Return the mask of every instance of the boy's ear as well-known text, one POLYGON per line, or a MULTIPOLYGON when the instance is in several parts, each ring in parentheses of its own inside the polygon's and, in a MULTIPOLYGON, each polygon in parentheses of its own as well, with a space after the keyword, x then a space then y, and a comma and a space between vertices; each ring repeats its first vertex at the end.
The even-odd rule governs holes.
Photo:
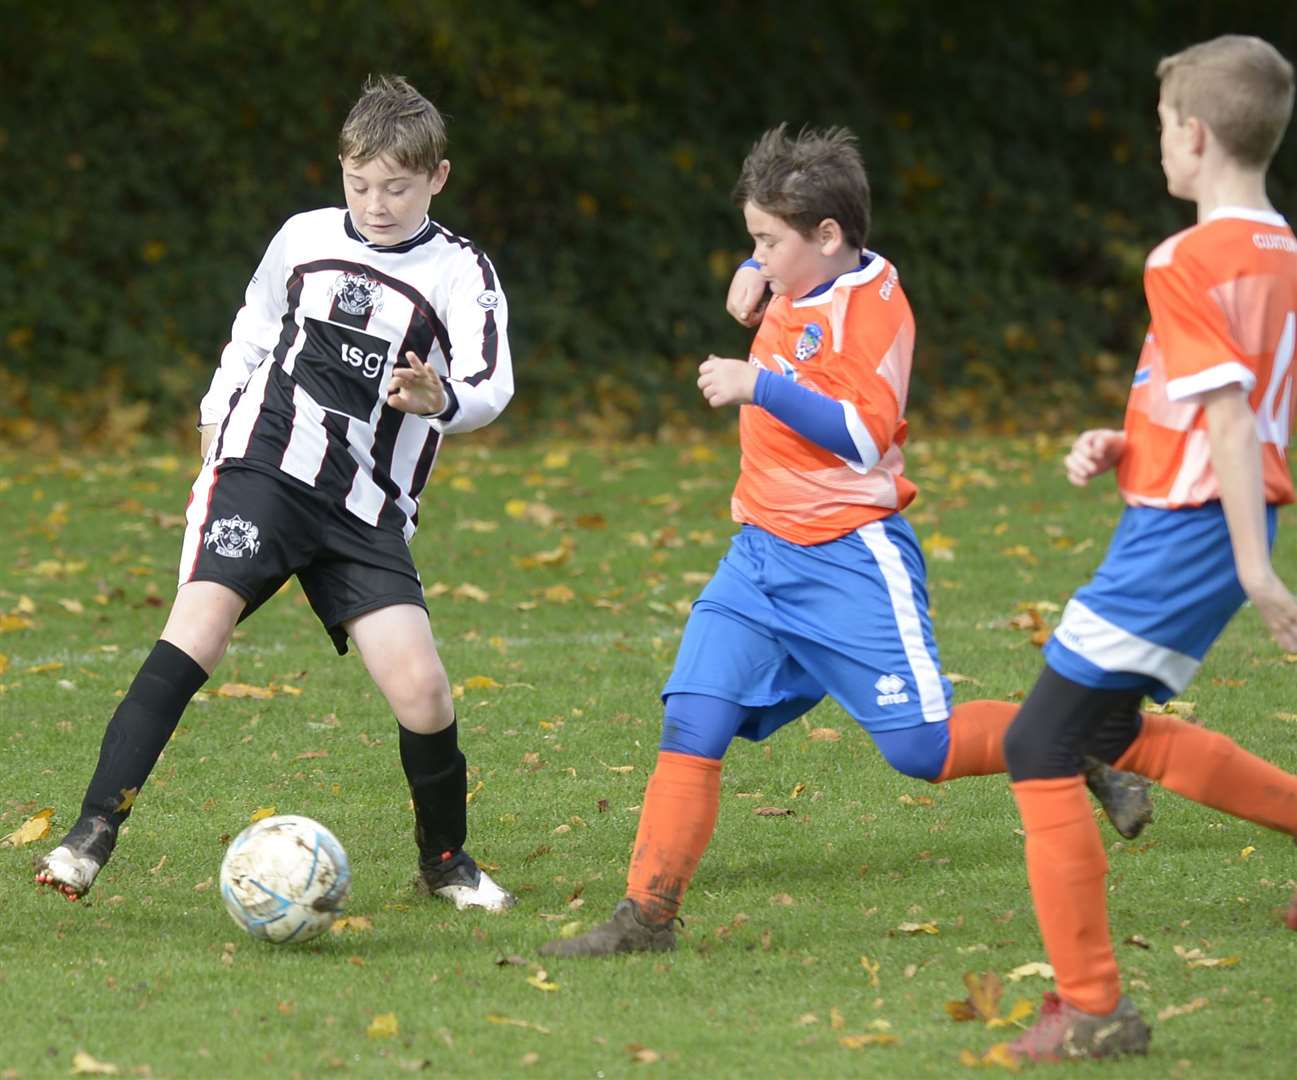
POLYGON ((844 241, 843 231, 836 219, 828 218, 822 220, 816 228, 816 238, 822 253, 826 256, 834 255, 841 247, 844 241))
POLYGON ((436 195, 442 190, 446 183, 450 173, 451 165, 449 159, 442 159, 437 166, 431 175, 431 182, 432 194, 436 195))

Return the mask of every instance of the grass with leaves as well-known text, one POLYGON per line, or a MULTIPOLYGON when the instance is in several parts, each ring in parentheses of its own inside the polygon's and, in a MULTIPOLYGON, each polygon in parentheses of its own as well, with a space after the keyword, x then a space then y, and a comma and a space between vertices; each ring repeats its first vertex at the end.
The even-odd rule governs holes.
MULTIPOLYGON (((395 722, 354 656, 338 659, 294 584, 241 627, 226 660, 189 710, 139 801, 117 852, 86 901, 74 905, 31 885, 31 864, 73 821, 107 718, 160 629, 170 599, 192 459, 165 447, 52 460, 0 455, 0 837, 52 807, 49 837, 0 850, 2 1080, 101 1072, 154 1077, 455 1075, 948 1077, 962 1073, 1030 1017, 1049 981, 1028 898, 1016 812, 1002 776, 933 786, 895 774, 838 706, 828 702, 763 744, 737 743, 727 757, 718 831, 686 900, 681 946, 674 954, 542 962, 539 944, 605 917, 620 896, 644 785, 655 758, 663 683, 691 600, 726 548, 736 448, 725 440, 668 445, 490 448, 467 439, 449 447, 426 495, 415 553, 457 702, 470 773, 470 850, 521 898, 506 916, 463 914, 414 894, 411 816, 398 760, 395 722), (271 947, 243 935, 224 913, 214 882, 227 840, 263 808, 318 817, 349 851, 355 887, 342 930, 300 947, 271 947)), ((1077 1065, 1068 1076, 1280 1078, 1291 1075, 1297 939, 1278 918, 1297 874, 1293 841, 1159 793, 1157 821, 1134 843, 1107 829, 1112 927, 1128 990, 1155 1028, 1147 1060, 1077 1065)), ((919 442, 909 456, 922 495, 909 514, 926 546, 937 635, 959 698, 1021 696, 1041 666, 1036 642, 1099 560, 1120 507, 1110 481, 1079 492, 1062 481, 1057 440, 919 442)), ((1245 609, 1184 695, 1202 719, 1290 770, 1297 769, 1293 666, 1245 609)), ((1292 521, 1275 554, 1282 573, 1297 582, 1292 521)))

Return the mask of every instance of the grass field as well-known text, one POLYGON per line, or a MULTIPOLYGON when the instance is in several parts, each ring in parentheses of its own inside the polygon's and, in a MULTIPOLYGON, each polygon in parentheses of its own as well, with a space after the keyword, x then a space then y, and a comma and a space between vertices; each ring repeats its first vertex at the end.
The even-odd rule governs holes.
MULTIPOLYGON (((170 599, 192 459, 165 447, 49 460, 0 454, 0 836, 51 806, 52 836, 25 847, 0 847, 0 1080, 95 1071, 150 1077, 493 1076, 950 1077, 1015 1029, 954 1020, 946 1004, 966 998, 965 974, 1003 979, 1002 1015, 1052 985, 1036 974, 1010 982, 1014 969, 1044 959, 1028 900, 1015 810, 1003 777, 932 786, 894 774, 839 707, 829 702, 762 745, 736 744, 727 759, 718 832, 687 897, 681 948, 675 954, 541 963, 537 947, 565 927, 604 919, 618 897, 659 730, 659 692, 691 600, 725 549, 736 448, 726 441, 669 446, 496 448, 453 439, 426 496, 415 552, 457 702, 470 771, 470 849, 521 901, 507 916, 465 915, 414 894, 411 825, 392 719, 353 655, 339 660, 294 585, 242 627, 225 662, 188 712, 139 801, 116 855, 85 902, 73 905, 31 886, 31 864, 73 821, 108 716, 161 627, 170 599), (245 937, 226 916, 213 883, 227 841, 263 807, 320 818, 342 839, 353 865, 352 923, 307 946, 276 948, 245 937)), ((1289 1078, 1297 1048, 1297 939, 1278 918, 1297 877, 1293 841, 1158 792, 1158 818, 1138 842, 1124 844, 1107 826, 1113 931, 1129 992, 1155 1027, 1147 1060, 1069 1066, 1068 1076, 1289 1078)), ((1021 696, 1041 665, 1033 638, 1098 563, 1119 507, 1110 482, 1079 493, 1062 481, 1056 441, 920 442, 909 456, 922 493, 909 515, 926 544, 938 641, 960 698, 1021 696)), ((1295 668, 1246 609, 1231 626, 1185 696, 1204 720, 1287 768, 1297 771, 1295 668)), ((1275 557, 1290 582, 1297 581, 1297 546, 1291 520, 1275 557)))

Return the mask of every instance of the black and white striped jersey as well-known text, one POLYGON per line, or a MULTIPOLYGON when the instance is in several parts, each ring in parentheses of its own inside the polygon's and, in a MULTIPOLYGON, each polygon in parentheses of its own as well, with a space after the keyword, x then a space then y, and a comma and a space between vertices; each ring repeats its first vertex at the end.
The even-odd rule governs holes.
POLYGON ((345 209, 326 208, 290 217, 271 242, 248 287, 212 383, 200 406, 200 424, 220 424, 205 465, 209 469, 234 459, 252 468, 277 471, 337 497, 351 513, 374 526, 402 529, 408 542, 416 527, 418 500, 445 434, 479 428, 498 416, 513 395, 513 375, 506 333, 507 305, 491 262, 470 243, 430 220, 406 242, 388 247, 372 246, 355 230, 345 209), (406 365, 405 352, 412 351, 437 370, 447 390, 448 408, 437 418, 424 418, 388 407, 385 392, 393 368, 406 365))

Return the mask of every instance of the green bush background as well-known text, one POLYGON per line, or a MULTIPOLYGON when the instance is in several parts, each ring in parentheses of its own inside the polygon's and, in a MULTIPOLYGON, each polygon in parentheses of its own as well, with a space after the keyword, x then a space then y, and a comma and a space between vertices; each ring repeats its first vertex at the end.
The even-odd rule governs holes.
MULTIPOLYGON (((770 124, 846 124, 859 134, 875 191, 873 246, 897 262, 920 324, 914 405, 941 426, 1071 422, 1079 413, 1118 409, 1145 324, 1139 274, 1149 246, 1192 220, 1192 209, 1166 197, 1158 163, 1153 69, 1161 55, 1223 31, 1258 32, 1297 58, 1297 5, 1259 2, 1002 3, 808 2, 530 3, 518 0, 382 3, 250 0, 30 4, 2 0, 0 192, 6 210, 0 261, 1 417, 31 416, 86 426, 108 411, 147 401, 156 424, 191 418, 253 267, 280 221, 297 210, 341 202, 335 159, 336 132, 367 71, 403 72, 450 115, 452 179, 432 213, 492 255, 510 299, 518 395, 505 423, 517 430, 560 424, 640 431, 702 419, 690 372, 709 351, 742 356, 747 335, 723 314, 724 289, 747 240, 728 193, 746 148, 770 124)), ((1297 137, 1290 134, 1272 172, 1271 195, 1281 212, 1297 213, 1297 137)))

